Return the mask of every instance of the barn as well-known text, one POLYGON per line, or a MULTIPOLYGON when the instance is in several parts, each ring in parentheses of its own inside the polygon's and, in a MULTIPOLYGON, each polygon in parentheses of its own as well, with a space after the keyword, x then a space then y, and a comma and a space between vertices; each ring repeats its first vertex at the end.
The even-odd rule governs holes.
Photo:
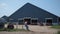
POLYGON ((26 20, 28 23, 29 24, 35 24, 36 25, 38 23, 45 23, 49 25, 52 25, 54 23, 59 23, 57 22, 59 17, 45 10, 34 5, 30 3, 26 3, 26 4, 17 10, 16 9, 16 13, 15 11, 12 15, 9 16, 9 21, 12 22, 18 22, 19 24, 23 24, 26 20))

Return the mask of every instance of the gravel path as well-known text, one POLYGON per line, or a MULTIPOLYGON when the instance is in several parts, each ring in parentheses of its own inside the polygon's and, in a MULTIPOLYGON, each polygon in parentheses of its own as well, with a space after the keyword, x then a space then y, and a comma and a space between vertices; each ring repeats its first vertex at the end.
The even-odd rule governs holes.
POLYGON ((30 30, 35 32, 39 32, 45 34, 53 34, 57 33, 58 30, 50 28, 52 26, 30 26, 30 30))

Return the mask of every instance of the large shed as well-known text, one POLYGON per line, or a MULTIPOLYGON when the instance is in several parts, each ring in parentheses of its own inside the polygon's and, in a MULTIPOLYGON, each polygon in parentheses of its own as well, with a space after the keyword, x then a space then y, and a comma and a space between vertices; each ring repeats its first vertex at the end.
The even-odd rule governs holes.
POLYGON ((26 3, 25 5, 20 8, 15 12, 11 15, 9 17, 10 21, 15 22, 19 22, 20 24, 26 21, 28 21, 28 24, 37 24, 38 22, 41 23, 47 23, 51 25, 53 23, 57 23, 57 20, 59 17, 45 10, 34 5, 29 3, 26 3))

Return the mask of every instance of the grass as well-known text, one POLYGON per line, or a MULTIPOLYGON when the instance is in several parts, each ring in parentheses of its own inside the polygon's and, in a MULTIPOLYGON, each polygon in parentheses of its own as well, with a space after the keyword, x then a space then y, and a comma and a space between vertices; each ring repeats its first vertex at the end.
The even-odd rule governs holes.
POLYGON ((58 31, 57 34, 60 34, 60 31, 58 31))
POLYGON ((57 26, 53 26, 50 28, 59 29, 60 29, 60 25, 55 25, 57 26))
MULTIPOLYGON (((57 26, 53 26, 50 28, 59 29, 60 29, 60 25, 55 25, 57 26)), ((57 34, 60 34, 60 31, 58 31, 57 34)))
POLYGON ((6 31, 10 32, 21 31, 28 31, 24 29, 12 29, 2 28, 4 29, 0 29, 0 31, 6 31))
POLYGON ((3 28, 1 29, 0 30, 1 31, 3 31, 5 29, 3 28))

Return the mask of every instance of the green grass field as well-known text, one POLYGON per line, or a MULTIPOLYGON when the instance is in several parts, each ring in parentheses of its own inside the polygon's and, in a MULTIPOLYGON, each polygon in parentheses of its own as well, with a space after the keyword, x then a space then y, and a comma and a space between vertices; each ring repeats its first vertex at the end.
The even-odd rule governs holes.
POLYGON ((21 31, 28 31, 24 29, 11 29, 3 28, 5 29, 0 29, 0 31, 6 31, 10 32, 21 31))
MULTIPOLYGON (((60 25, 55 25, 57 26, 53 26, 50 28, 59 29, 60 29, 60 25)), ((60 31, 58 31, 57 34, 60 34, 60 31)))
POLYGON ((60 29, 60 25, 55 25, 57 26, 53 26, 50 28, 59 29, 60 29))

